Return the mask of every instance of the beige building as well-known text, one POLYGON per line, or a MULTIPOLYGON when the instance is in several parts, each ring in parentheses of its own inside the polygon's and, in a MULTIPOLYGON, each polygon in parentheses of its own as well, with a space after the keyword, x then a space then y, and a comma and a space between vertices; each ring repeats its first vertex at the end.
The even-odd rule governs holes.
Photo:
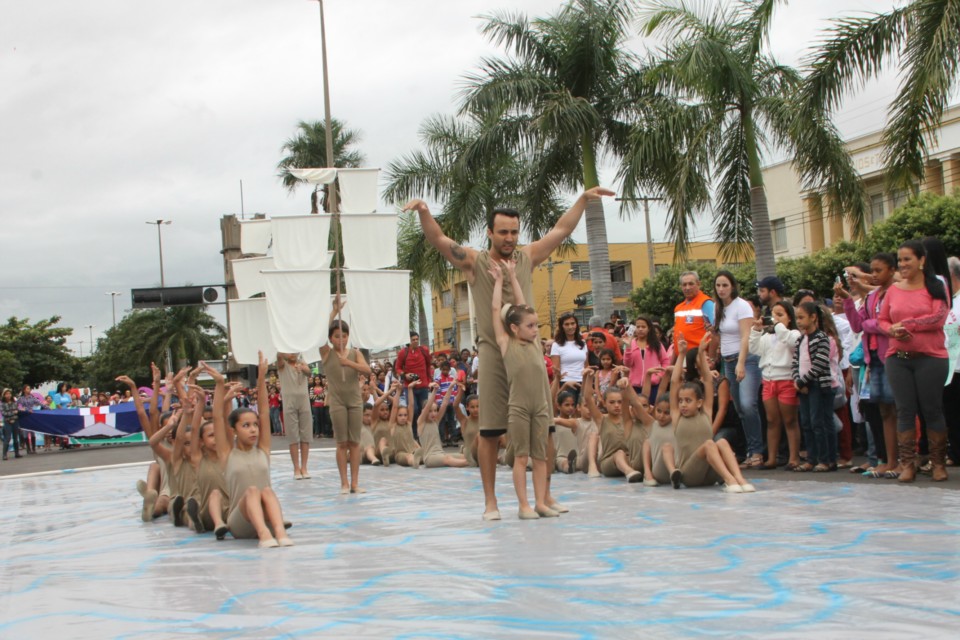
MULTIPOLYGON (((555 252, 548 261, 536 268, 533 273, 533 305, 539 314, 541 335, 546 338, 554 333, 551 318, 572 310, 584 325, 593 313, 589 269, 588 245, 579 244, 572 248, 555 252)), ((430 345, 434 351, 469 348, 475 344, 475 330, 469 288, 462 274, 451 272, 449 284, 441 290, 433 289, 431 297, 434 334, 430 345)), ((609 245, 614 309, 627 319, 631 314, 629 296, 649 275, 648 249, 646 243, 618 243, 609 245)), ((690 244, 689 258, 693 262, 719 264, 719 244, 701 242, 690 244)), ((675 244, 670 243, 653 243, 655 269, 669 266, 673 261, 675 244)))
MULTIPOLYGON (((767 167, 763 171, 776 258, 806 255, 843 240, 850 240, 853 232, 849 223, 829 217, 827 208, 816 193, 804 191, 789 160, 767 167)), ((882 168, 881 130, 849 140, 846 145, 866 186, 871 205, 866 223, 868 227, 883 220, 908 199, 909 194, 905 191, 891 192, 886 189, 882 168)), ((947 194, 960 187, 960 105, 946 110, 936 140, 930 148, 923 183, 914 187, 920 192, 947 194)))

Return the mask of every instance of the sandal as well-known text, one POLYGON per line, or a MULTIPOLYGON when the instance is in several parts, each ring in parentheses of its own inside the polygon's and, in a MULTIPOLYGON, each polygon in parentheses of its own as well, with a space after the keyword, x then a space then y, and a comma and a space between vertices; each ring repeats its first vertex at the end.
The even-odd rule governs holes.
POLYGON ((809 462, 805 462, 796 466, 793 470, 795 472, 809 472, 814 470, 814 466, 809 462))
POLYGON ((758 469, 763 465, 764 461, 762 456, 755 454, 743 462, 740 466, 741 469, 758 469))
POLYGON ((812 471, 817 473, 828 472, 832 470, 828 464, 821 463, 813 467, 812 471))
POLYGON ((789 462, 784 466, 784 471, 795 471, 800 464, 801 463, 797 463, 789 462))
POLYGON ((859 473, 860 474, 864 474, 872 469, 868 462, 861 465, 854 467, 850 469, 850 473, 855 474, 859 473))

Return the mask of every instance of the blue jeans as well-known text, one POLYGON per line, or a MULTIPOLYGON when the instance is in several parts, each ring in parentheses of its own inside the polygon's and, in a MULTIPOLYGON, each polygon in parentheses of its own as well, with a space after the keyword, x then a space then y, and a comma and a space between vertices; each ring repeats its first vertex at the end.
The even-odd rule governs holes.
POLYGON ((281 409, 278 407, 272 407, 269 411, 271 426, 271 432, 274 434, 279 434, 282 432, 281 413, 281 409))
POLYGON ((808 461, 814 464, 834 464, 837 459, 837 438, 833 418, 833 412, 834 390, 829 388, 824 389, 817 386, 811 386, 807 393, 797 393, 800 400, 800 421, 806 447, 808 461))
POLYGON ((414 438, 418 440, 418 418, 426 403, 429 397, 429 389, 425 388, 414 388, 413 396, 414 396, 414 406, 412 422, 412 427, 414 438))
POLYGON ((724 359, 724 374, 729 382, 731 398, 741 421, 746 441, 746 453, 748 457, 763 454, 763 440, 761 423, 758 406, 759 392, 762 382, 758 356, 749 355, 745 363, 745 376, 741 382, 736 381, 736 367, 738 356, 731 359, 724 359))

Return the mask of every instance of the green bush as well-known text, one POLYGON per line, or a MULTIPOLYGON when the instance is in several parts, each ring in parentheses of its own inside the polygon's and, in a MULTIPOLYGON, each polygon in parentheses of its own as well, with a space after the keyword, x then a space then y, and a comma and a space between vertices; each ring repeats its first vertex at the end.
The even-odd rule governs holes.
POLYGON ((868 251, 871 255, 881 251, 895 252, 896 248, 905 241, 930 236, 936 236, 944 242, 948 255, 956 256, 960 255, 960 195, 942 196, 926 193, 911 199, 883 222, 874 226, 867 234, 866 244, 868 251))

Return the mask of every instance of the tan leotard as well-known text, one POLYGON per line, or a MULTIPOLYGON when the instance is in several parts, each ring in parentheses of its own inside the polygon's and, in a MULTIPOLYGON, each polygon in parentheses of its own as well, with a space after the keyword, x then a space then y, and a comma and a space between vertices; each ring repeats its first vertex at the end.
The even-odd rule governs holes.
POLYGON ((230 498, 230 505, 227 523, 231 533, 236 538, 252 538, 257 537, 257 533, 253 526, 242 515, 240 505, 248 488, 253 487, 263 489, 271 486, 270 475, 270 462, 269 457, 259 446, 246 451, 235 447, 229 455, 224 473, 227 488, 230 498))
MULTIPOLYGON (((474 279, 470 288, 474 302, 480 363, 478 374, 478 385, 480 409, 479 416, 480 431, 502 432, 507 428, 508 416, 509 387, 501 353, 496 341, 493 322, 501 322, 499 317, 494 318, 492 309, 493 279, 488 271, 490 258, 489 251, 480 251, 477 256, 473 270, 474 279)), ((523 291, 524 300, 529 303, 534 300, 532 293, 532 264, 528 256, 522 251, 515 251, 516 275, 523 291)), ((510 281, 504 281, 502 299, 505 304, 516 302, 510 281)))
POLYGON ((422 458, 425 466, 429 468, 433 468, 445 466, 444 460, 445 456, 439 433, 439 425, 435 422, 425 422, 419 430, 422 458))
POLYGON ((478 463, 473 454, 473 445, 477 438, 479 433, 479 419, 468 417, 462 428, 462 436, 464 441, 463 446, 463 453, 470 466, 478 466, 478 463))
POLYGON ((208 511, 210 494, 217 489, 222 495, 221 510, 221 518, 225 520, 228 513, 229 499, 224 472, 218 461, 209 459, 205 455, 200 462, 197 475, 201 518, 205 527, 212 529, 213 523, 208 511))
POLYGON ((712 485, 720 480, 720 476, 714 471, 705 458, 696 455, 696 451, 707 441, 713 438, 711 420, 702 410, 698 415, 692 418, 680 417, 677 423, 675 431, 676 443, 676 465, 683 475, 683 484, 689 487, 706 486, 712 485))
POLYGON ((614 457, 617 451, 627 451, 624 434, 624 429, 622 424, 617 424, 611 421, 609 417, 605 416, 600 426, 600 441, 602 449, 602 454, 600 462, 600 470, 603 475, 607 477, 613 477, 622 476, 623 474, 617 467, 614 460, 614 457))
MULTIPOLYGON (((327 377, 326 401, 337 442, 350 442, 359 443, 361 437, 362 419, 362 403, 358 371, 342 365, 336 351, 331 347, 322 361, 327 377)), ((347 359, 353 362, 359 362, 357 349, 348 349, 347 359)))
POLYGON ((548 430, 552 420, 545 388, 547 377, 545 364, 541 347, 536 343, 510 339, 503 360, 509 384, 508 418, 507 425, 515 456, 529 456, 538 460, 545 460, 548 430))

